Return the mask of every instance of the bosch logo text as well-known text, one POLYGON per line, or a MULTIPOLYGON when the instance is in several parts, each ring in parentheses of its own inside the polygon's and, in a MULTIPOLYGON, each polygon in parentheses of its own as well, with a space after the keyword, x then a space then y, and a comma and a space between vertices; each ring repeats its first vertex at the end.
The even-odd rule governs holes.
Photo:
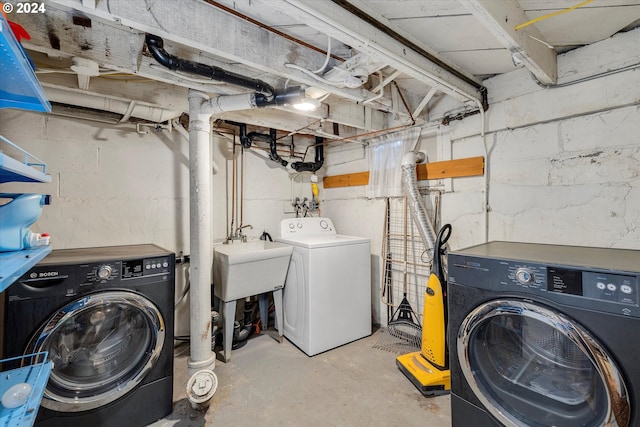
POLYGON ((47 277, 52 277, 57 276, 60 274, 56 271, 51 271, 47 272, 43 272, 38 274, 38 277, 42 278, 47 277))

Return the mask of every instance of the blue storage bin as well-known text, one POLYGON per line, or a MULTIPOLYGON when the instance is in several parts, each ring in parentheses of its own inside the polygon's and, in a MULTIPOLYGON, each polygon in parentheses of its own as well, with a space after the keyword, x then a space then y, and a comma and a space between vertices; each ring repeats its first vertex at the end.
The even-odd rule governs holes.
POLYGON ((21 250, 32 247, 30 240, 31 231, 29 228, 40 216, 44 205, 47 204, 47 196, 40 194, 28 194, 0 193, 0 199, 12 199, 10 202, 0 206, 0 252, 13 251, 21 250))

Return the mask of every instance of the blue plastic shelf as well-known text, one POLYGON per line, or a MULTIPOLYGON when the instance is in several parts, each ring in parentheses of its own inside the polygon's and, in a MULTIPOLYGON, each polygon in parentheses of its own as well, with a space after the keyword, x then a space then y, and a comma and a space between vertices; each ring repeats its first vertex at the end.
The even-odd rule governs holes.
POLYGON ((0 362, 22 361, 25 366, 0 373, 0 398, 11 387, 17 384, 24 383, 28 383, 31 387, 31 391, 25 404, 13 409, 9 409, 0 405, 0 426, 21 427, 32 426, 35 420, 39 407, 52 367, 52 362, 47 360, 48 352, 42 352, 9 359, 5 359, 0 362))
POLYGON ((51 246, 42 246, 34 248, 20 251, 4 252, 0 253, 0 292, 2 292, 36 264, 50 253, 52 249, 51 246))
POLYGON ((5 155, 0 149, 0 183, 11 182, 36 182, 47 183, 52 181, 51 176, 46 174, 46 164, 19 147, 7 139, 0 135, 0 142, 3 142, 13 147, 19 151, 24 155, 24 163, 5 155), (42 170, 36 169, 38 166, 42 170))
POLYGON ((24 50, 16 39, 4 17, 0 14, 0 77, 0 108, 13 108, 44 112, 51 112, 51 106, 39 82, 24 50))

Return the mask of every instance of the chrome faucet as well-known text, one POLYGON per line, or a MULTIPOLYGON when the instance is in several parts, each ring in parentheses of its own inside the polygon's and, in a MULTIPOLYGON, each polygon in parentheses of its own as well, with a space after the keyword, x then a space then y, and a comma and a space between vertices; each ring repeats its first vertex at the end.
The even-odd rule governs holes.
POLYGON ((253 229, 252 225, 246 224, 248 225, 242 225, 236 229, 236 234, 237 236, 242 238, 244 242, 245 240, 246 242, 246 237, 243 233, 242 230, 245 228, 253 229))
POLYGON ((246 242, 246 240, 247 236, 243 233, 242 229, 248 228, 253 229, 252 225, 246 224, 248 225, 242 225, 236 228, 233 233, 229 236, 227 238, 225 243, 231 243, 234 241, 239 240, 242 242, 246 242))

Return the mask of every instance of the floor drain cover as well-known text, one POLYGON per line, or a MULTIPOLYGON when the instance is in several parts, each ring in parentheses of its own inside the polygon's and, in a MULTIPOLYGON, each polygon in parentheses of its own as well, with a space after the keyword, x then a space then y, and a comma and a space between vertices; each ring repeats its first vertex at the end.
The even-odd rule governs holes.
POLYGON ((194 404, 201 404, 210 400, 214 395, 218 385, 218 380, 216 374, 210 370, 202 370, 195 373, 189 380, 187 384, 187 396, 190 402, 194 404))

